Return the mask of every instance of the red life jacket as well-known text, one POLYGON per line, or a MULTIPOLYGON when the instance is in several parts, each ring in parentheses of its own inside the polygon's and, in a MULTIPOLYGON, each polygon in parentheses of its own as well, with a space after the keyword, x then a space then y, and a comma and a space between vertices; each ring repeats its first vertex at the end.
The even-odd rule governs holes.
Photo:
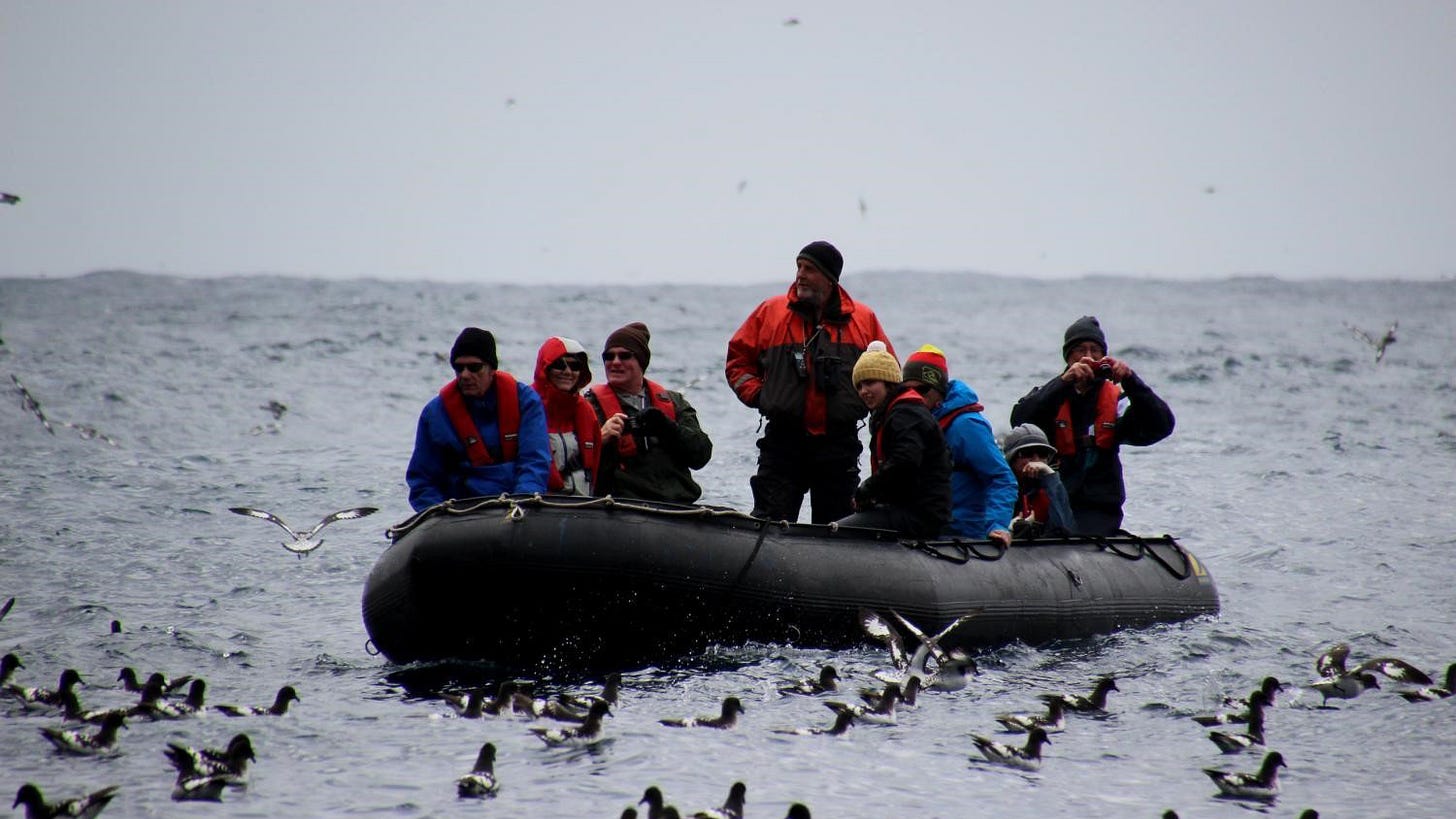
MULTIPOLYGON (((676 409, 666 388, 652 381, 644 380, 644 385, 651 405, 662 411, 670 420, 677 421, 676 409)), ((622 406, 614 390, 608 384, 599 384, 591 387, 591 391, 601 408, 604 418, 609 418, 622 411, 622 406)), ((635 436, 624 434, 618 437, 618 453, 624 459, 637 455, 635 436)))
MULTIPOLYGON (((459 389, 458 378, 446 384, 439 393, 445 411, 457 435, 464 444, 467 456, 472 466, 485 466, 497 463, 483 442, 479 431, 466 406, 465 398, 459 389)), ((496 370, 492 387, 497 399, 498 424, 501 437, 501 461, 512 461, 517 458, 519 434, 521 419, 517 381, 507 372, 496 370)))
POLYGON ((1020 517, 1032 520, 1041 523, 1045 523, 1049 520, 1050 500, 1049 496, 1045 489, 1038 488, 1029 492, 1022 494, 1019 500, 1020 512, 1020 517))
MULTIPOLYGON (((595 412, 588 402, 579 398, 575 403, 573 431, 577 439, 578 452, 583 468, 594 482, 599 460, 597 445, 600 435, 600 429, 595 412)), ((564 488, 565 484, 553 458, 550 465, 548 487, 552 492, 564 488)))
MULTIPOLYGON (((896 405, 908 401, 915 401, 924 406, 923 396, 914 389, 906 389, 892 400, 885 408, 883 416, 887 422, 889 414, 896 405)), ((876 474, 879 466, 883 459, 882 444, 884 424, 874 432, 872 446, 872 458, 871 462, 872 474, 876 474)))
POLYGON ((980 412, 984 411, 984 406, 979 403, 974 403, 957 408, 939 419, 937 419, 942 432, 948 431, 949 427, 956 418, 963 414, 973 412, 980 412))
MULTIPOLYGON (((1090 443, 1099 449, 1111 450, 1116 447, 1116 426, 1118 404, 1122 394, 1120 386, 1110 381, 1103 381, 1098 394, 1093 422, 1093 431, 1090 442, 1084 439, 1079 443, 1090 443)), ((1071 456, 1077 452, 1079 442, 1077 433, 1072 429, 1071 404, 1069 400, 1062 403, 1056 416, 1053 442, 1058 453, 1063 456, 1071 456)))

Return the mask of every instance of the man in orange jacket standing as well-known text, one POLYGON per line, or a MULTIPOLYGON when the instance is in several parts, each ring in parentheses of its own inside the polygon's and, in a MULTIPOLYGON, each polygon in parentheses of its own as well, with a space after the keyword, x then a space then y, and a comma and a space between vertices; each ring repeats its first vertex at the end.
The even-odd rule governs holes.
POLYGON ((787 293, 765 300, 750 315, 729 341, 725 371, 728 383, 742 403, 758 410, 768 422, 758 443, 760 453, 757 473, 751 480, 755 516, 776 520, 797 521, 805 494, 810 494, 813 523, 827 523, 850 515, 852 497, 859 483, 859 458, 862 448, 856 425, 868 413, 850 381, 855 362, 871 341, 882 340, 893 355, 887 336, 872 308, 854 301, 838 282, 844 265, 840 252, 827 241, 815 241, 804 247, 796 258, 796 275, 787 293))

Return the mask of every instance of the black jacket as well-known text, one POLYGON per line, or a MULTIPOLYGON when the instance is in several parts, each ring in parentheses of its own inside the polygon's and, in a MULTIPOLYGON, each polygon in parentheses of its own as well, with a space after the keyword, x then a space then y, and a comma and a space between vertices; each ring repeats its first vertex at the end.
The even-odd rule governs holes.
POLYGON ((867 504, 894 507, 908 514, 914 522, 914 529, 906 534, 918 537, 937 537, 951 521, 951 458, 938 423, 923 402, 918 400, 894 401, 908 389, 900 385, 892 385, 883 408, 873 413, 870 418, 872 475, 863 482, 855 496, 862 509, 867 504))
MULTIPOLYGON (((1082 436, 1078 436, 1078 450, 1073 457, 1062 455, 1059 468, 1061 479, 1066 488, 1074 514, 1085 509, 1120 513, 1126 495, 1118 450, 1121 445, 1145 446, 1158 442, 1172 433, 1175 422, 1174 415, 1166 403, 1134 373, 1120 383, 1128 404, 1116 423, 1114 448, 1108 451, 1086 445, 1082 436)), ((1051 441, 1055 441, 1057 413, 1064 402, 1071 402, 1072 427, 1076 430, 1087 429, 1095 415, 1098 391, 1092 390, 1079 395, 1072 385, 1058 376, 1020 399, 1011 412, 1011 425, 1032 424, 1042 429, 1051 441)))

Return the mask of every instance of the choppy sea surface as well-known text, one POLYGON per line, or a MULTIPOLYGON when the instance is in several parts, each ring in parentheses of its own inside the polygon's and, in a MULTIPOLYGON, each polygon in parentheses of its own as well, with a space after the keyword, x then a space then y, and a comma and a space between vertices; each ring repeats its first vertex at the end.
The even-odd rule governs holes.
MULTIPOLYGON (((927 342, 946 350, 952 374, 975 386, 1000 433, 1017 398, 1057 372, 1062 329, 1080 314, 1099 315, 1111 344, 1175 409, 1177 432, 1154 448, 1125 450, 1130 530, 1174 534, 1208 566, 1221 590, 1221 616, 1047 646, 1010 645, 978 656, 982 672, 965 691, 925 696, 893 726, 858 726, 840 738, 782 736, 772 729, 830 724, 822 700, 778 696, 776 688, 832 662, 856 688, 888 660, 878 645, 841 653, 790 644, 731 646, 628 673, 604 743, 590 751, 549 751, 520 719, 460 720, 437 698, 401 683, 412 673, 369 653, 359 611, 364 578, 387 543, 382 530, 410 514, 403 479, 419 409, 449 376, 442 357, 462 325, 494 329, 505 369, 529 377, 537 347, 548 335, 574 336, 596 351, 612 328, 640 319, 653 330, 651 378, 685 390, 715 442, 715 458, 699 475, 708 502, 748 508, 757 416, 734 400, 721 375, 726 340, 754 305, 789 285, 583 287, 300 280, 257 276, 202 280, 111 272, 60 280, 0 279, 0 600, 17 599, 0 624, 0 649, 22 657, 15 683, 52 686, 67 666, 82 672, 87 707, 133 702, 113 681, 122 666, 205 677, 210 703, 268 704, 281 684, 294 684, 302 698, 285 717, 133 723, 109 759, 57 757, 37 730, 60 719, 0 700, 0 796, 33 781, 52 799, 119 784, 106 816, 314 816, 318 815, 616 817, 655 784, 686 814, 721 804, 734 780, 747 783, 747 816, 782 817, 791 802, 805 802, 817 817, 1087 817, 1295 815, 1309 807, 1328 817, 1448 816, 1456 779, 1448 748, 1456 729, 1456 699, 1412 705, 1385 688, 1324 708, 1310 689, 1285 691, 1268 716, 1267 743, 1289 761, 1274 804, 1224 801, 1201 769, 1255 770, 1259 755, 1223 756, 1190 717, 1272 675, 1297 684, 1315 680, 1314 657, 1337 641, 1350 643, 1352 659, 1399 655, 1438 677, 1456 657, 1456 320, 1456 282, 1283 282, 1269 277, 1179 283, 1102 276, 1062 282, 888 272, 846 277, 846 288, 876 309, 902 356, 927 342), (1105 716, 1073 718, 1036 774, 989 766, 974 756, 970 734, 997 735, 996 713, 1037 708, 1040 691, 1084 692, 1104 673, 1119 681, 1105 716), (165 742, 222 747, 237 730, 249 732, 258 755, 247 786, 210 805, 172 803, 165 742), (226 512, 231 505, 267 508, 300 528, 339 508, 376 505, 381 514, 328 527, 321 549, 301 560, 280 548, 280 529, 226 512), (499 795, 485 803, 458 799, 453 786, 486 740, 498 746, 499 795), (673 730, 658 719, 713 714, 725 695, 741 697, 747 712, 735 731, 673 730), (24 407, 8 376, 18 377, 53 421, 92 427, 116 443, 58 424, 53 436, 24 407), (1346 323, 1378 335, 1398 319, 1398 339, 1380 363, 1346 323)), ((594 690, 599 679, 539 679, 537 691, 594 690)))

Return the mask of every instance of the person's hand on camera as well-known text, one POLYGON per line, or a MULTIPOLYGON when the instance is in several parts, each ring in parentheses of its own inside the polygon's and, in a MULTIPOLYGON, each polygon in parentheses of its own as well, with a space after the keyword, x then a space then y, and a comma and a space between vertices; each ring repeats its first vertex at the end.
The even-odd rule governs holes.
POLYGON ((649 407, 639 414, 638 421, 642 430, 648 434, 660 438, 669 436, 676 431, 677 424, 661 410, 655 407, 649 407))
POLYGON ((1098 362, 1099 366, 1105 367, 1104 372, 1107 378, 1118 384, 1133 373, 1131 367, 1121 360, 1106 356, 1098 362))
POLYGON ((1025 479, 1034 480, 1043 476, 1049 475, 1054 472, 1053 468, 1047 463, 1040 461, 1028 461, 1021 467, 1019 476, 1025 479))
POLYGON ((601 439, 605 442, 620 438, 623 432, 628 417, 623 413, 615 413, 604 422, 601 431, 601 439))
POLYGON ((1078 385, 1092 382, 1096 377, 1096 362, 1089 358, 1083 358, 1070 364, 1061 376, 1062 381, 1078 385))

